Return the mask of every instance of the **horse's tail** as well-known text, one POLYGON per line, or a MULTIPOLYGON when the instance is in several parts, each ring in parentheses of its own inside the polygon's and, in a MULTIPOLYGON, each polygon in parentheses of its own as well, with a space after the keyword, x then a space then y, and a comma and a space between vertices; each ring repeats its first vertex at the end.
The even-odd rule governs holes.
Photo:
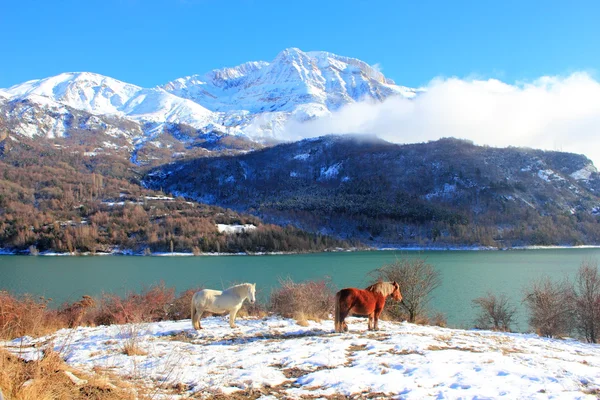
POLYGON ((199 322, 198 320, 200 316, 197 313, 195 304, 195 300, 196 296, 194 295, 192 296, 191 305, 191 319, 193 326, 194 330, 199 330, 200 328, 199 322))
POLYGON ((336 332, 342 332, 342 324, 340 316, 340 303, 341 291, 336 292, 335 301, 334 322, 334 328, 336 332))

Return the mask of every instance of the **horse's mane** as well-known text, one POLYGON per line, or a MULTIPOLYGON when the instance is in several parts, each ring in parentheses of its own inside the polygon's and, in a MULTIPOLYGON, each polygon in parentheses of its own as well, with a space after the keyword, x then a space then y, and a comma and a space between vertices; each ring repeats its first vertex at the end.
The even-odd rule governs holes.
POLYGON ((254 284, 250 283, 242 283, 230 287, 224 290, 225 291, 236 291, 241 289, 242 288, 247 288, 252 286, 254 284))
POLYGON ((231 289, 243 286, 249 286, 253 284, 250 283, 243 283, 235 285, 234 285, 227 289, 231 289))
POLYGON ((395 288, 393 284, 393 282, 385 282, 381 281, 369 286, 364 290, 372 291, 370 292, 378 293, 384 296, 388 296, 392 293, 394 292, 395 288))

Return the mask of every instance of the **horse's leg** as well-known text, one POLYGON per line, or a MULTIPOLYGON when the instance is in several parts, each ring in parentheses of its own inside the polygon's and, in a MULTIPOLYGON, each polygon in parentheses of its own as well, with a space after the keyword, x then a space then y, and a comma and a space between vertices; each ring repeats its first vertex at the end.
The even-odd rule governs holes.
POLYGON ((348 308, 344 303, 340 308, 339 317, 339 324, 340 332, 348 332, 348 326, 346 322, 345 323, 345 318, 349 315, 351 308, 352 307, 348 308))
POLYGON ((335 321, 334 323, 336 332, 348 332, 348 326, 344 319, 349 315, 352 306, 351 301, 348 296, 342 295, 342 292, 338 292, 336 295, 335 306, 335 321))
POLYGON ((379 317, 383 310, 385 305, 385 301, 380 304, 377 304, 374 313, 374 330, 377 331, 379 330, 378 325, 378 321, 379 317))
POLYGON ((235 324, 235 320, 237 313, 241 307, 237 307, 239 308, 235 308, 230 311, 230 316, 229 320, 230 326, 232 328, 238 327, 235 324))
POLYGON ((198 308, 194 305, 193 307, 192 305, 192 322, 194 329, 198 330, 202 329, 201 323, 200 320, 203 314, 203 310, 202 308, 198 308))
POLYGON ((372 313, 368 315, 368 330, 370 331, 374 329, 374 313, 372 313))
POLYGON ((334 320, 334 331, 337 332, 342 332, 342 324, 340 320, 340 293, 342 292, 337 292, 335 298, 334 320))

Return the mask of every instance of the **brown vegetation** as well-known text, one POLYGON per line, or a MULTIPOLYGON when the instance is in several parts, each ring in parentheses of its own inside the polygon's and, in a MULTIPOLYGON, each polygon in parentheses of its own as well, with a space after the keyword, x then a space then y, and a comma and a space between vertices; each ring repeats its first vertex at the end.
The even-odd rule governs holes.
POLYGON ((116 379, 109 380, 87 375, 80 371, 76 371, 66 365, 59 354, 50 350, 45 351, 43 359, 36 361, 25 361, 14 355, 4 350, 0 350, 0 388, 6 400, 63 400, 83 399, 106 400, 130 400, 147 398, 127 388, 125 384, 116 379))
POLYGON ((121 157, 100 154, 94 157, 85 157, 75 148, 68 152, 44 142, 36 143, 23 137, 18 143, 11 141, 9 147, 0 157, 0 247, 33 254, 46 251, 65 252, 108 252, 119 249, 137 252, 186 252, 197 254, 204 252, 258 252, 315 251, 336 247, 347 247, 348 243, 319 235, 307 233, 293 227, 282 227, 264 223, 258 218, 222 208, 165 196, 161 191, 147 190, 140 186, 138 173, 129 161, 121 157), (256 230, 244 233, 228 235, 217 231, 216 224, 251 224, 257 226, 256 230))
POLYGON ((16 298, 5 291, 0 291, 0 339, 6 338, 9 339, 26 335, 39 336, 52 332, 65 326, 57 311, 48 309, 47 306, 50 300, 42 297, 37 299, 30 295, 25 295, 20 298, 16 298))
POLYGON ((327 280, 313 281, 308 281, 300 283, 295 282, 290 278, 285 279, 280 279, 280 287, 272 292, 270 297, 269 310, 282 316, 295 319, 300 323, 306 323, 307 320, 313 320, 318 321, 328 318, 333 311, 334 307, 335 290, 332 286, 331 282, 327 280))
POLYGON ((95 316, 94 322, 99 325, 121 324, 159 321, 167 319, 169 313, 169 309, 175 298, 175 289, 166 287, 163 281, 161 283, 142 289, 141 293, 130 292, 123 298, 115 295, 105 294, 102 299, 99 310, 95 316))

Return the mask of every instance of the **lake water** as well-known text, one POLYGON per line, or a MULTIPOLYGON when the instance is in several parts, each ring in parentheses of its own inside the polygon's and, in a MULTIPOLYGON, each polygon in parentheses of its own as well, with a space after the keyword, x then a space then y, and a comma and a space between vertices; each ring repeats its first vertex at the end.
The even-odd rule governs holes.
POLYGON ((583 260, 600 260, 600 249, 552 249, 546 250, 479 251, 388 251, 283 255, 243 256, 159 257, 123 256, 38 257, 28 256, 0 256, 0 289, 16 294, 28 293, 53 299, 53 304, 77 300, 84 294, 99 296, 104 292, 122 294, 162 281, 179 292, 192 287, 202 286, 219 289, 241 282, 257 282, 258 298, 266 299, 273 288, 278 286, 279 279, 290 277, 295 281, 316 280, 329 277, 336 287, 364 287, 368 282, 368 272, 402 257, 423 258, 441 273, 442 284, 434 293, 430 308, 445 314, 450 327, 472 328, 475 312, 470 301, 490 291, 496 294, 506 293, 518 309, 518 320, 513 329, 527 331, 527 315, 522 303, 523 289, 535 279, 545 275, 558 279, 574 275, 583 260))

